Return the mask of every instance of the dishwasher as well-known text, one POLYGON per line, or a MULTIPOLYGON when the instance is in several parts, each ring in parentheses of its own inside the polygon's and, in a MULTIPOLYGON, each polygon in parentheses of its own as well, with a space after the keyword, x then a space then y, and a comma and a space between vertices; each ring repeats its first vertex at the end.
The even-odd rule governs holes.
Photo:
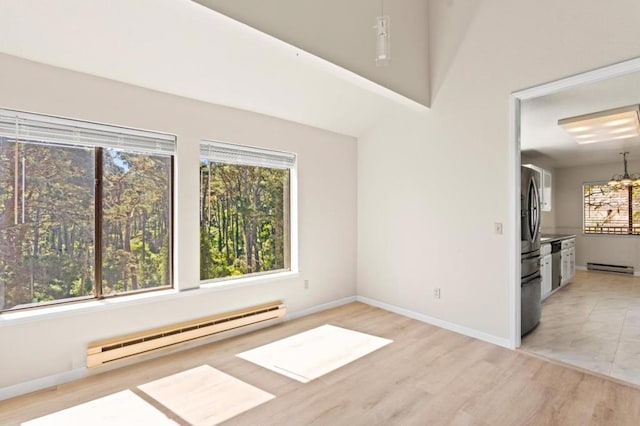
POLYGON ((552 267, 551 265, 552 285, 551 291, 555 290, 560 287, 561 283, 561 254, 562 246, 561 241, 556 241, 551 243, 552 267))

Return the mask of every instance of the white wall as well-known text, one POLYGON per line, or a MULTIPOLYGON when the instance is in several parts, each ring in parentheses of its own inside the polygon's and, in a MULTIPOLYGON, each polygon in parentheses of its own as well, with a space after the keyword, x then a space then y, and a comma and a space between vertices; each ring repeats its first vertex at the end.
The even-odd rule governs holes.
MULTIPOLYGON (((640 2, 629 0, 608 2, 573 0, 556 1, 493 0, 467 6, 477 8, 447 70, 429 111, 423 114, 400 114, 390 116, 358 141, 358 294, 503 339, 510 338, 509 291, 517 284, 510 273, 509 254, 515 247, 515 192, 511 154, 515 148, 509 140, 509 97, 512 92, 640 55, 640 28, 637 24, 640 2), (494 222, 504 222, 504 235, 493 234, 494 222), (432 294, 433 287, 441 287, 442 299, 435 299, 432 294)), ((450 22, 453 27, 442 26, 443 35, 433 34, 432 45, 447 42, 449 33, 462 34, 456 19, 447 19, 445 7, 432 7, 429 12, 431 21, 450 22)), ((449 0, 433 0, 435 5, 449 0)))
POLYGON ((271 118, 205 104, 0 56, 0 106, 29 110, 177 133, 179 137, 177 171, 177 280, 188 285, 197 284, 197 139, 206 137, 299 151, 300 157, 300 252, 302 273, 301 278, 194 297, 200 293, 153 304, 99 311, 40 322, 1 325, 2 342, 12 342, 11 350, 0 353, 0 387, 77 369, 89 340, 282 297, 294 311, 354 294, 357 222, 357 286, 358 294, 502 339, 509 338, 509 290, 516 285, 510 273, 509 254, 515 244, 515 188, 510 180, 512 147, 509 138, 509 95, 514 91, 640 55, 640 3, 633 0, 596 1, 500 0, 467 3, 451 0, 433 0, 429 19, 442 25, 430 42, 450 63, 439 77, 438 93, 429 112, 397 111, 380 120, 357 144, 358 156, 352 139, 271 118), (469 19, 448 19, 451 8, 437 6, 453 2, 474 11, 460 14, 469 19), (504 235, 494 235, 494 222, 504 222, 504 235), (432 288, 442 287, 442 299, 432 297, 432 288), (303 291, 303 278, 310 278, 311 290, 303 291))
POLYGON ((265 116, 199 102, 35 63, 1 54, 0 107, 10 108, 172 133, 178 136, 178 151, 175 164, 176 183, 175 224, 175 281, 181 289, 199 285, 198 190, 199 139, 204 138, 260 146, 298 153, 300 277, 215 292, 192 290, 181 295, 134 305, 106 306, 90 310, 75 310, 62 315, 16 320, 5 314, 0 317, 0 340, 6 350, 0 351, 0 391, 14 389, 21 384, 50 376, 63 377, 70 372, 82 372, 88 342, 95 340, 276 300, 283 299, 292 313, 355 295, 356 267, 356 141, 352 138, 265 116), (305 290, 303 284, 304 279, 310 280, 310 288, 305 290))
POLYGON ((391 61, 388 66, 380 67, 375 66, 375 18, 381 14, 381 2, 377 0, 268 0, 194 0, 210 8, 356 73, 424 105, 429 105, 429 72, 427 0, 384 0, 384 13, 391 18, 391 61))
MULTIPOLYGON (((634 266, 636 270, 640 270, 640 240, 635 236, 582 235, 583 213, 583 184, 590 182, 606 182, 615 174, 623 173, 622 161, 615 163, 601 164, 578 167, 562 168, 556 170, 558 186, 557 223, 558 232, 563 233, 576 234, 576 265, 586 267, 587 262, 606 263, 634 266)), ((628 165, 630 174, 640 170, 640 161, 629 161, 628 165)))
POLYGON ((438 95, 439 90, 446 78, 450 67, 454 61, 458 48, 465 38, 482 0, 427 0, 429 13, 433 18, 429 20, 428 26, 429 40, 429 70, 431 99, 435 99, 438 95))

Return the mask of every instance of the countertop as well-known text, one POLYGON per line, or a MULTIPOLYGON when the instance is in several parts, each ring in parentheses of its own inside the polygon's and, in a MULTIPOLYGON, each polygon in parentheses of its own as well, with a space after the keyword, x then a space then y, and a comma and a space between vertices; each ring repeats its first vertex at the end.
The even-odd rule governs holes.
POLYGON ((566 239, 574 238, 577 236, 574 234, 541 234, 541 236, 540 240, 542 244, 554 242, 566 239))

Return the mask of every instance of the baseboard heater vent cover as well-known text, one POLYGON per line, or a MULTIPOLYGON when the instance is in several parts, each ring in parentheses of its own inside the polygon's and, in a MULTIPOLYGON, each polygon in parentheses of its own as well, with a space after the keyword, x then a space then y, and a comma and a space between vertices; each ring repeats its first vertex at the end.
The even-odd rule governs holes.
POLYGON ((121 359, 139 355, 163 348, 233 330, 263 322, 282 318, 286 313, 286 307, 281 301, 271 303, 190 321, 175 324, 163 327, 94 342, 89 344, 87 354, 87 367, 94 367, 121 359))
POLYGON ((613 272, 632 275, 634 274, 634 266, 616 265, 599 263, 595 263, 589 262, 587 265, 587 270, 600 271, 613 272))

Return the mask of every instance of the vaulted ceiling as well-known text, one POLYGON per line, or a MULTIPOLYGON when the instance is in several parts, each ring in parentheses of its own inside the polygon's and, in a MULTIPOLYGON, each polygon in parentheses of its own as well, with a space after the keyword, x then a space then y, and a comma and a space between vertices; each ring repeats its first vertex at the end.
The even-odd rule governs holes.
POLYGON ((54 2, 30 2, 15 0, 0 0, 0 26, 4 29, 0 41, 0 52, 48 64, 182 96, 265 114, 356 137, 361 135, 384 115, 397 108, 426 109, 423 105, 363 77, 189 0, 111 0, 107 2, 89 2, 82 0, 58 0, 54 2))

